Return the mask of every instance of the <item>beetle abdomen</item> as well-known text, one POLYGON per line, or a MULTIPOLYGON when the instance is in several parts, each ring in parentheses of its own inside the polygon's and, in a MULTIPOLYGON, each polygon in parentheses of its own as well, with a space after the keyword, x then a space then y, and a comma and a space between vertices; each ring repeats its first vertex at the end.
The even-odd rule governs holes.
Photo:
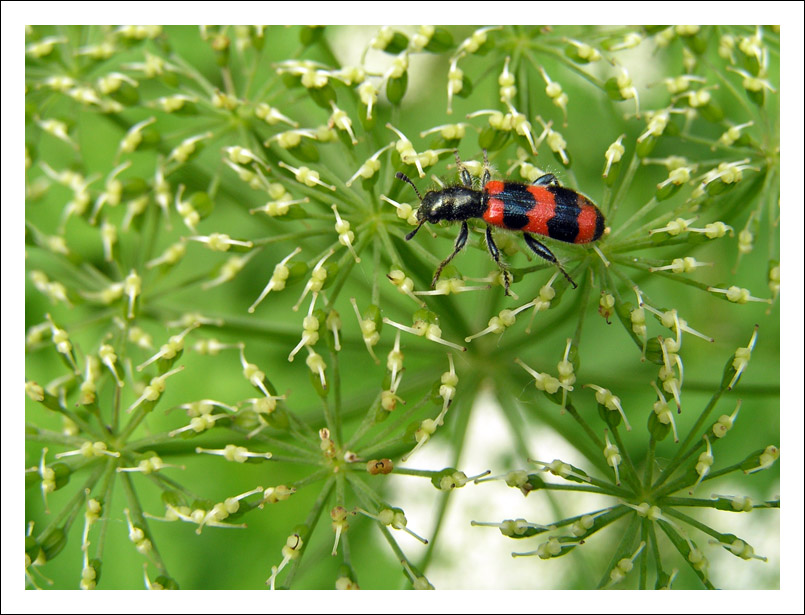
POLYGON ((532 185, 515 182, 491 181, 484 186, 484 197, 486 201, 486 209, 482 218, 489 223, 503 228, 528 232, 550 237, 557 240, 569 243, 589 243, 600 238, 604 232, 605 220, 599 209, 588 199, 575 191, 556 185, 532 185))

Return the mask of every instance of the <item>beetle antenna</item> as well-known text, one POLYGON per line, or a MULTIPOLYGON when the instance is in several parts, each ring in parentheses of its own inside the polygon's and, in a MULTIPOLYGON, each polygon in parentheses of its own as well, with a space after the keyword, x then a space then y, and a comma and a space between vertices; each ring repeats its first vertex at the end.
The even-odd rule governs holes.
POLYGON ((396 178, 401 180, 411 185, 418 197, 421 202, 422 198, 415 184, 406 175, 401 172, 397 172, 395 176, 396 178))
POLYGON ((413 238, 417 232, 422 226, 425 222, 427 220, 423 220, 421 221, 420 221, 416 228, 405 236, 405 240, 407 241, 413 238))

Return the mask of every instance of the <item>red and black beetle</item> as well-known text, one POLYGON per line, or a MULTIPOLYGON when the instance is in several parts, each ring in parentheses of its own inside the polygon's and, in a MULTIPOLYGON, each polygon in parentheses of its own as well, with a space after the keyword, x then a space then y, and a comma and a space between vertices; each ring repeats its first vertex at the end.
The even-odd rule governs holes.
POLYGON ((405 174, 398 172, 395 177, 412 185, 421 202, 416 214, 419 225, 404 238, 410 241, 425 222, 461 221, 462 225, 452 252, 438 267, 432 282, 433 287, 444 268, 466 244, 469 232, 467 219, 480 218, 487 222, 486 239, 489 252, 504 274, 505 292, 509 294, 509 273, 500 259, 500 252, 493 239, 490 225, 521 232, 528 247, 540 257, 555 264, 573 286, 577 286, 563 268, 551 250, 535 238, 532 233, 568 243, 582 244, 597 241, 605 232, 605 219, 599 209, 586 197, 570 189, 561 186, 553 174, 545 174, 530 184, 511 181, 492 181, 485 152, 481 191, 474 189, 471 176, 456 152, 457 167, 462 184, 428 192, 422 197, 414 184, 405 174))

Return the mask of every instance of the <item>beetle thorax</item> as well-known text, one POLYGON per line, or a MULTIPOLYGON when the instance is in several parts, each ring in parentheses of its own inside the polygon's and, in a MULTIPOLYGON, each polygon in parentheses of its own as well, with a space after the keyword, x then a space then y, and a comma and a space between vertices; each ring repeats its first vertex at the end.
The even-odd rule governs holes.
POLYGON ((482 193, 473 189, 461 186, 455 186, 436 191, 430 191, 426 193, 422 200, 421 206, 417 212, 417 219, 434 223, 443 220, 451 221, 464 220, 481 215, 482 211, 481 198, 482 193))

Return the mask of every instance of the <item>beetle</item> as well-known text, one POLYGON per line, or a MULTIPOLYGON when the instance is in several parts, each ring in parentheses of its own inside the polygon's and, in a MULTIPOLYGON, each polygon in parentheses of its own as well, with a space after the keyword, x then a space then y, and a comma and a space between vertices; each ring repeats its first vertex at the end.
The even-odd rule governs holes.
POLYGON ((484 150, 484 166, 481 190, 474 189, 470 173, 462 163, 457 150, 455 156, 461 184, 427 192, 423 197, 410 179, 399 171, 395 177, 411 185, 420 199, 420 206, 415 214, 419 225, 404 237, 410 241, 426 222, 434 224, 443 220, 451 222, 461 221, 462 225, 452 253, 440 264, 433 278, 431 287, 435 286, 444 268, 465 246, 469 233, 467 220, 478 217, 486 222, 486 241, 489 252, 503 273, 504 277, 505 294, 509 295, 509 273, 500 258, 500 252, 492 236, 491 226, 522 232, 526 245, 538 256, 554 264, 575 289, 576 284, 549 248, 535 238, 532 233, 568 243, 582 244, 597 241, 605 233, 605 219, 599 208, 586 197, 561 185, 553 174, 542 175, 531 184, 512 181, 491 180, 486 150, 484 150))

